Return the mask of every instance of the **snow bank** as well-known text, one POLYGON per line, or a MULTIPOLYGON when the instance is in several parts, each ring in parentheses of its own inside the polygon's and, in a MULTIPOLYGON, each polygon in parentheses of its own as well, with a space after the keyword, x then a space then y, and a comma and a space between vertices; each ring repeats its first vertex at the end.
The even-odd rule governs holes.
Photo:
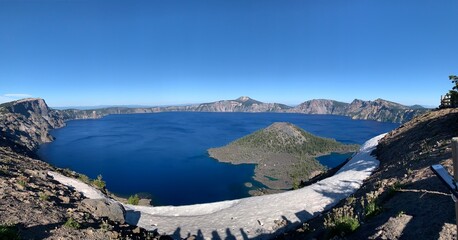
MULTIPOLYGON (((275 194, 247 198, 236 200, 185 206, 174 206, 152 207, 124 205, 127 211, 126 221, 131 224, 143 227, 148 230, 156 230, 160 233, 172 235, 176 238, 181 238, 193 235, 206 239, 219 238, 231 238, 244 239, 256 237, 260 239, 270 238, 274 235, 293 228, 336 205, 339 201, 347 197, 359 189, 365 179, 378 167, 379 163, 371 154, 384 134, 382 134, 367 141, 355 156, 333 176, 301 189, 275 194)), ((89 186, 76 180, 63 177, 53 173, 56 180, 74 187, 88 197, 100 198, 99 193, 91 191, 89 186)))
POLYGON ((107 197, 102 193, 102 192, 97 189, 82 182, 76 179, 70 178, 62 175, 56 172, 50 171, 47 173, 57 181, 65 185, 69 186, 82 193, 86 198, 95 199, 102 199, 107 197))

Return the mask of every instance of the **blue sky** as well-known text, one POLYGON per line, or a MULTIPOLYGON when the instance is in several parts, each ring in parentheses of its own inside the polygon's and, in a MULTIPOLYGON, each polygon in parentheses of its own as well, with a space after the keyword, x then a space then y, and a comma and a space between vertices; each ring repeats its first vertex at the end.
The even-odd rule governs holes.
POLYGON ((322 0, 279 1, 263 0, 191 1, 187 0, 147 1, 132 1, 68 0, 42 1, 0 0, 0 102, 29 96, 44 98, 50 106, 79 106, 121 104, 162 105, 205 102, 235 98, 246 95, 261 101, 286 103, 294 105, 317 97, 349 102, 356 98, 367 100, 382 98, 406 104, 438 105, 440 96, 448 91, 452 86, 447 76, 458 73, 458 21, 456 17, 458 0, 435 1, 431 0, 322 0))

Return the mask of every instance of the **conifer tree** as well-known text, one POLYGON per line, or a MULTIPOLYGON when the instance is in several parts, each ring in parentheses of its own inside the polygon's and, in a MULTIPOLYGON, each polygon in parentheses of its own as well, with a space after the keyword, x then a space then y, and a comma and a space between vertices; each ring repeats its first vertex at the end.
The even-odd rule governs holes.
POLYGON ((458 107, 458 76, 454 75, 450 75, 449 78, 452 82, 454 84, 453 88, 449 92, 451 107, 458 107))

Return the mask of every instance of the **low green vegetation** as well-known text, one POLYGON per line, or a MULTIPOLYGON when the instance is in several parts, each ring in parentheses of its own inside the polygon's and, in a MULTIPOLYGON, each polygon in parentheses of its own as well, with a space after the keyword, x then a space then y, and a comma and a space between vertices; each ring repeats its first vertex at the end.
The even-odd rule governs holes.
POLYGON ((136 194, 131 196, 128 199, 127 203, 133 205, 138 205, 140 200, 139 196, 136 194))
POLYGON ((0 240, 18 240, 20 239, 17 227, 12 225, 0 225, 0 240))
POLYGON ((396 182, 392 185, 391 185, 387 191, 388 197, 391 197, 395 195, 395 193, 400 191, 402 187, 403 187, 405 186, 398 181, 396 182))
POLYGON ((76 221, 76 220, 71 217, 65 222, 64 226, 69 228, 78 229, 82 226, 76 221))
POLYGON ((376 200, 372 200, 367 203, 364 208, 364 214, 365 218, 370 218, 379 214, 382 210, 382 208, 378 205, 377 204, 376 200))
POLYGON ((324 226, 328 229, 331 236, 344 236, 349 234, 353 232, 360 227, 360 223, 358 217, 354 213, 354 209, 350 206, 346 205, 340 208, 333 209, 332 212, 327 215, 324 221, 324 226))
POLYGON ((95 178, 92 182, 93 185, 98 188, 101 189, 105 188, 106 184, 105 181, 102 180, 102 175, 98 175, 96 180, 95 178))
POLYGON ((49 199, 49 195, 45 194, 47 193, 41 192, 39 194, 39 199, 42 201, 48 201, 49 199))
POLYGON ((314 171, 319 170, 323 170, 326 168, 325 167, 321 165, 318 161, 311 157, 308 157, 308 160, 306 161, 303 160, 295 164, 294 168, 291 170, 290 175, 293 185, 293 189, 298 189, 302 187, 303 185, 303 181, 305 180, 309 180, 310 176, 310 174, 314 171))
POLYGON ((292 178, 292 189, 295 190, 299 189, 301 186, 301 180, 297 179, 299 178, 293 177, 292 178))
POLYGON ((83 182, 87 184, 90 184, 91 182, 90 178, 87 176, 83 174, 78 174, 78 179, 83 182))
POLYGON ((82 174, 78 174, 78 180, 79 180, 87 184, 92 185, 100 189, 102 189, 106 187, 106 183, 103 179, 102 175, 99 174, 96 179, 92 180, 86 175, 82 174))
POLYGON ((405 215, 405 212, 403 211, 399 211, 396 215, 396 217, 399 217, 405 215))
POLYGON ((17 182, 21 187, 26 188, 27 186, 27 181, 25 177, 19 177, 17 181, 17 182))
POLYGON ((379 204, 378 193, 373 191, 373 192, 366 193, 365 197, 362 197, 360 201, 363 211, 363 215, 366 220, 377 215, 381 213, 383 209, 379 204))
POLYGON ((298 157, 311 156, 325 152, 336 151, 342 150, 343 151, 355 151, 359 147, 356 145, 344 145, 338 142, 334 139, 318 137, 311 134, 287 122, 288 126, 296 132, 292 134, 284 133, 280 131, 276 131, 273 127, 271 128, 263 129, 242 138, 232 143, 233 144, 245 147, 261 149, 267 149, 271 152, 292 154, 298 157))
POLYGON ((346 200, 346 204, 348 205, 352 205, 356 203, 356 197, 352 196, 349 196, 346 200))
POLYGON ((108 222, 108 220, 103 220, 102 218, 102 222, 99 227, 101 227, 99 228, 105 231, 109 231, 113 229, 113 225, 112 227, 108 222))

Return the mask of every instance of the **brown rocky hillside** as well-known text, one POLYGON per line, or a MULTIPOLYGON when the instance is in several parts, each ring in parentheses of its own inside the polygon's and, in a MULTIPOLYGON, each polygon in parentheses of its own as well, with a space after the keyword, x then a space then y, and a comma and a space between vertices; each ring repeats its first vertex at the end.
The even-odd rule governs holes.
POLYGON ((57 171, 68 176, 77 177, 75 173, 55 168, 42 161, 19 154, 4 142, 0 140, 0 239, 10 240, 19 239, 84 239, 93 240, 98 239, 102 240, 109 239, 157 239, 161 237, 147 232, 143 229, 120 222, 110 220, 111 215, 106 217, 97 215, 97 211, 86 207, 84 196, 75 190, 57 182, 47 175, 47 171, 57 171))
POLYGON ((439 163, 445 165, 451 174, 451 138, 458 135, 458 109, 444 109, 430 112, 417 117, 401 126, 388 134, 381 140, 375 153, 380 161, 380 167, 353 196, 344 201, 338 208, 306 224, 294 232, 281 237, 285 239, 308 239, 312 238, 323 239, 330 238, 337 234, 337 238, 350 239, 456 239, 456 232, 454 203, 448 191, 430 169, 428 166, 439 163), (352 233, 335 230, 330 222, 340 215, 355 217, 361 225, 352 233))

